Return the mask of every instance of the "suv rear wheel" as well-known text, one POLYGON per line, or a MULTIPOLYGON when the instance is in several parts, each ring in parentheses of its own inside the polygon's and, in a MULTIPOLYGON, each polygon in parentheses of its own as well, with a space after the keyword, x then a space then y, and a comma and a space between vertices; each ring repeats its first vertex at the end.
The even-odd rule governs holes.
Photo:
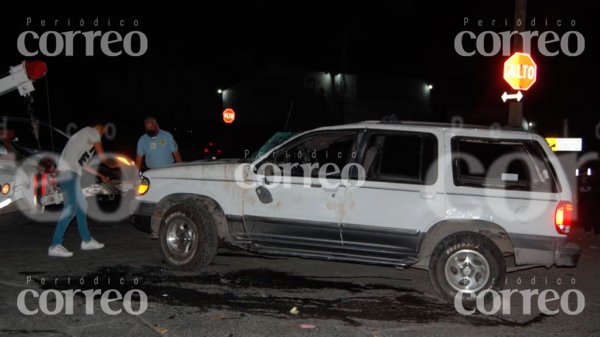
POLYGON ((450 235, 439 243, 434 250, 430 260, 429 271, 430 280, 435 290, 448 301, 453 302, 457 293, 463 292, 463 305, 472 306, 475 302, 476 295, 485 290, 493 288, 499 289, 504 279, 506 271, 505 262, 501 252, 493 241, 479 234, 464 232, 450 235))
POLYGON ((173 206, 167 211, 162 220, 160 227, 160 240, 162 252, 169 264, 176 267, 181 270, 193 270, 203 268, 209 265, 215 256, 218 244, 218 237, 213 218, 209 211, 204 206, 191 202, 173 206))

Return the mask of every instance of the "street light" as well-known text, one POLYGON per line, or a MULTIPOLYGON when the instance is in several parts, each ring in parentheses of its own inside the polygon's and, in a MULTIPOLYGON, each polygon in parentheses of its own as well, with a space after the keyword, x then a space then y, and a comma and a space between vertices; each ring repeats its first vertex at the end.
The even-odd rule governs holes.
POLYGON ((432 84, 428 84, 428 86, 427 86, 429 90, 432 90, 433 89, 433 85, 432 84))
POLYGON ((220 94, 224 93, 223 92, 223 90, 221 89, 217 89, 217 93, 220 94))

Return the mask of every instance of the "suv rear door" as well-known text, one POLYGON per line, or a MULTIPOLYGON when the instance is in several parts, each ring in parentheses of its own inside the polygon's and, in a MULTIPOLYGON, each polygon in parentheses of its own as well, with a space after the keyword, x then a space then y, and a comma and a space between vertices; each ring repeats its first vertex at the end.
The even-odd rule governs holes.
POLYGON ((407 257, 415 257, 423 230, 444 216, 443 174, 437 162, 437 155, 441 152, 438 138, 442 133, 387 130, 370 130, 365 143, 365 150, 361 160, 367 177, 361 187, 348 187, 344 198, 342 222, 341 226, 344 251, 384 263, 399 264, 407 257))

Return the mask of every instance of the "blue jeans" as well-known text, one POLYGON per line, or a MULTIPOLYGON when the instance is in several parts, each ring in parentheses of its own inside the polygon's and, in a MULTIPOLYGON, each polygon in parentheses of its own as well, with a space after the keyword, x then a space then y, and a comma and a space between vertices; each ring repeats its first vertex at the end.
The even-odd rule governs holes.
POLYGON ((80 176, 73 172, 69 171, 65 171, 58 174, 58 181, 64 197, 64 203, 63 210, 55 229, 52 241, 52 246, 62 244, 65 232, 73 219, 76 218, 79 232, 81 239, 86 242, 91 240, 91 235, 88 228, 87 219, 87 201, 81 187, 80 176))

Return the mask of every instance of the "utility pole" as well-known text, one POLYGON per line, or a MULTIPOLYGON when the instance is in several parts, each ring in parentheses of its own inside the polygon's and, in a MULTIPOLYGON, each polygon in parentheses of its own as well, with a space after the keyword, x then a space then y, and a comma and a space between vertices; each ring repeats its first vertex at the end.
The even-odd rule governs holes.
MULTIPOLYGON (((526 22, 526 14, 527 0, 515 0, 514 30, 520 33, 525 30, 526 22)), ((521 127, 523 119, 523 103, 519 101, 520 102, 509 102, 509 110, 508 125, 512 127, 521 127)), ((523 43, 521 35, 513 36, 511 42, 512 52, 523 52, 523 43)))
POLYGON ((339 80, 339 91, 341 98, 339 108, 340 108, 339 113, 339 119, 342 123, 346 123, 346 106, 347 102, 346 89, 347 64, 347 46, 348 34, 347 30, 344 30, 343 35, 342 59, 341 62, 341 70, 339 80))

